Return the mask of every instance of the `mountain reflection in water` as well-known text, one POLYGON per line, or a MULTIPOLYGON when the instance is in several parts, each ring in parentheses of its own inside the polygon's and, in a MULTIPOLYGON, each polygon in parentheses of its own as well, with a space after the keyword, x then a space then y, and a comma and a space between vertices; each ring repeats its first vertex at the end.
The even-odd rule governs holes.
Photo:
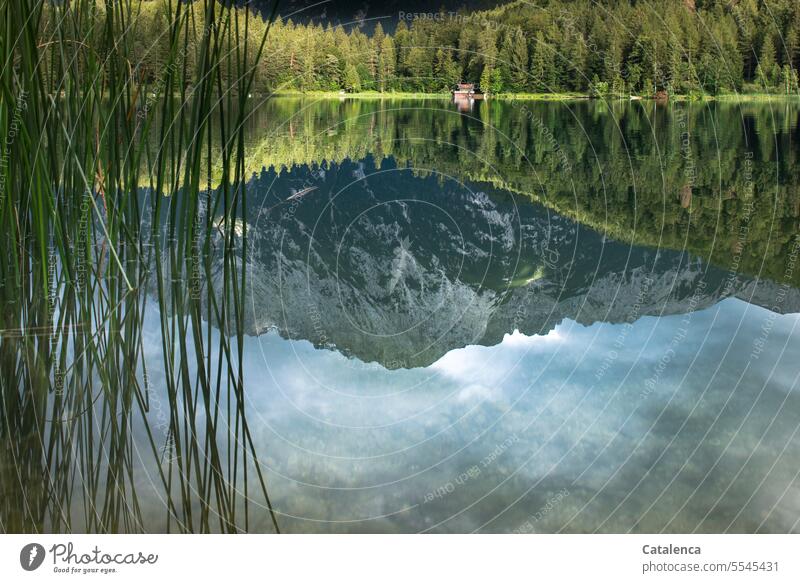
MULTIPOLYGON (((800 297, 794 286, 718 267, 689 252, 620 243, 526 198, 492 185, 408 166, 391 157, 367 158, 263 171, 250 182, 247 338, 244 359, 249 419, 284 532, 561 532, 624 531, 797 532, 800 509, 798 483, 800 404, 797 393, 800 297)), ((250 530, 270 530, 266 514, 251 510, 250 530)), ((164 513, 153 512, 156 529, 164 513)))
POLYGON ((390 369, 428 366, 451 350, 471 344, 494 345, 514 329, 528 335, 545 335, 566 317, 583 324, 629 322, 646 315, 671 315, 708 307, 726 297, 735 297, 782 312, 800 312, 800 296, 794 287, 779 294, 779 283, 751 278, 709 265, 688 253, 621 244, 531 202, 484 184, 463 183, 433 172, 424 178, 386 158, 378 169, 370 157, 360 162, 324 163, 324 169, 297 168, 289 173, 266 172, 250 184, 254 199, 250 243, 251 304, 247 316, 251 335, 275 328, 286 338, 309 340, 317 346, 329 346, 366 362, 377 362, 390 369), (311 185, 315 190, 299 200, 275 204, 277 193, 294 192, 311 185))

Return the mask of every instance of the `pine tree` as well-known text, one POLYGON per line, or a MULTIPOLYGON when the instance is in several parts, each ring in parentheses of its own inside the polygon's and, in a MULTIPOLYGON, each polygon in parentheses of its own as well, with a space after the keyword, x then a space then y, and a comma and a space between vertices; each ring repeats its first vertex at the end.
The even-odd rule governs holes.
POLYGON ((407 26, 404 21, 400 21, 397 27, 394 38, 396 58, 397 59, 395 69, 399 76, 405 76, 408 71, 406 64, 407 64, 408 54, 410 50, 409 46, 411 43, 411 36, 407 26))
POLYGON ((434 79, 436 90, 446 90, 451 88, 460 81, 460 72, 458 66, 451 58, 449 52, 440 47, 436 52, 434 62, 434 79))
POLYGON ((744 74, 747 79, 752 78, 757 69, 754 57, 755 45, 755 40, 757 36, 758 9, 757 0, 744 0, 732 5, 732 11, 735 16, 738 28, 738 52, 744 56, 744 74))
POLYGON ((474 32, 469 26, 463 26, 459 32, 458 45, 458 57, 461 65, 461 69, 467 72, 468 77, 472 76, 473 63, 479 60, 474 56, 477 49, 474 40, 474 32))
POLYGON ((315 87, 316 83, 316 75, 315 68, 316 54, 314 37, 309 29, 306 34, 303 50, 301 53, 301 66, 299 83, 300 87, 303 91, 309 90, 315 87))
POLYGON ((394 88, 395 82, 394 78, 395 74, 396 59, 394 42, 390 36, 385 36, 382 42, 379 56, 378 77, 379 88, 381 92, 394 88))
POLYGON ((789 31, 787 34, 787 47, 789 60, 791 67, 795 70, 800 69, 800 6, 795 5, 793 17, 789 25, 789 31))
POLYGON ((775 57, 775 46, 774 41, 771 35, 766 35, 763 42, 758 65, 756 71, 757 77, 760 83, 767 89, 773 88, 778 80, 778 70, 775 57))
POLYGON ((409 50, 406 62, 406 68, 409 76, 410 88, 417 91, 424 91, 430 83, 433 76, 432 62, 430 56, 430 50, 424 47, 414 46, 409 50))
POLYGON ((586 64, 586 48, 585 41, 579 33, 570 34, 570 36, 561 52, 564 56, 564 73, 563 86, 569 89, 578 91, 583 90, 586 86, 585 78, 586 64))
POLYGON ((446 52, 447 57, 446 66, 443 72, 444 77, 447 81, 446 89, 449 89, 460 82, 462 75, 461 69, 458 63, 446 52))
MULTIPOLYGON (((378 22, 371 38, 366 44, 366 49, 367 57, 366 61, 369 69, 370 79, 374 81, 373 86, 377 84, 379 67, 381 46, 385 35, 381 23, 378 22)), ((363 63, 363 54, 360 50, 357 58, 363 63)))
POLYGON ((796 72, 788 63, 783 66, 781 74, 781 82, 782 88, 785 94, 788 95, 796 92, 796 72))
POLYGON ((386 35, 380 22, 378 22, 373 33, 372 39, 375 47, 379 51, 384 39, 386 35))
POLYGON ((674 44, 670 46, 669 54, 669 58, 666 70, 665 81, 662 88, 668 91, 668 93, 679 93, 683 90, 684 84, 683 76, 682 47, 674 44))
POLYGON ((510 90, 519 92, 524 91, 528 77, 528 51, 527 42, 520 28, 516 27, 505 35, 502 47, 500 53, 501 68, 504 86, 510 90))
POLYGON ((497 56, 496 36, 494 30, 490 27, 486 27, 480 31, 478 39, 478 50, 483 66, 480 79, 480 86, 483 91, 489 91, 495 79, 493 72, 496 66, 497 56))
POLYGON ((642 35, 637 39, 629 56, 627 62, 627 68, 628 80, 632 91, 641 91, 648 95, 652 95, 654 92, 653 81, 656 69, 655 62, 655 51, 654 44, 651 38, 646 35, 642 35))
POLYGON ((553 53, 545 39, 543 33, 537 33, 536 42, 533 47, 533 55, 531 59, 530 74, 530 86, 534 91, 543 93, 548 92, 553 92, 557 89, 554 88, 553 53))
POLYGON ((351 63, 346 65, 344 72, 344 88, 349 92, 357 92, 361 91, 361 79, 355 66, 351 63))
POLYGON ((328 53, 323 60, 321 68, 321 74, 325 89, 335 90, 341 88, 341 73, 340 62, 337 56, 331 53, 328 53))

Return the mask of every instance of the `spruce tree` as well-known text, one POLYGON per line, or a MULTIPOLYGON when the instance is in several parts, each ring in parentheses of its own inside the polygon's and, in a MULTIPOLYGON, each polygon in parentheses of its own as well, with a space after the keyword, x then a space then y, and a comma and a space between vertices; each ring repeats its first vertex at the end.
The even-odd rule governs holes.
POLYGON ((776 83, 778 75, 778 70, 775 57, 775 45, 772 36, 768 34, 764 38, 757 68, 757 77, 759 82, 768 90, 774 87, 776 83))
POLYGON ((378 75, 379 90, 382 92, 393 89, 395 85, 395 73, 396 59, 394 42, 390 36, 385 36, 383 39, 379 56, 378 75))
POLYGON ((496 78, 493 74, 493 72, 497 64, 497 57, 498 53, 496 43, 496 38, 495 31, 490 27, 485 27, 479 32, 478 44, 479 55, 482 61, 482 70, 480 80, 480 87, 485 92, 491 91, 491 87, 496 78))
POLYGON ((347 92, 357 92, 361 91, 361 80, 358 72, 356 68, 352 63, 348 63, 345 68, 344 73, 344 87, 347 92))
POLYGON ((503 83, 507 90, 519 92, 524 91, 528 77, 528 51, 527 42, 520 28, 515 26, 514 29, 506 34, 504 40, 500 55, 501 65, 501 70, 503 74, 503 83))
POLYGON ((534 91, 542 93, 555 91, 554 85, 553 60, 553 53, 545 39, 543 33, 539 32, 536 37, 536 41, 533 47, 533 55, 531 60, 530 73, 530 86, 534 91))

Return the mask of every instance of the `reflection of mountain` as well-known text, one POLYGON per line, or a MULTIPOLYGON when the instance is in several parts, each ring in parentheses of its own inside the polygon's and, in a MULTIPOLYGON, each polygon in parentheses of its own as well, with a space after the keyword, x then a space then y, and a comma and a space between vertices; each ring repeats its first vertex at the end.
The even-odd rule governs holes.
MULTIPOLYGON (((776 301, 778 284, 733 275, 677 252, 619 244, 529 201, 494 189, 482 190, 434 175, 423 178, 387 159, 377 170, 370 157, 361 163, 326 164, 323 170, 295 169, 290 173, 266 172, 251 183, 249 280, 251 289, 246 319, 253 335, 275 327, 286 337, 306 339, 319 346, 333 346, 364 361, 376 361, 389 368, 427 366, 450 350, 470 344, 493 345, 515 329, 527 334, 545 334, 566 316, 581 323, 630 321, 645 315, 684 313, 709 306, 731 295, 771 308, 776 301), (311 186, 318 187, 300 199, 282 204, 277 201, 311 186)), ((800 311, 800 292, 790 287, 777 309, 783 312, 800 311)))
MULTIPOLYGON (((396 101, 275 99, 264 104, 248 121, 251 128, 246 146, 248 173, 259 174, 263 168, 290 168, 319 162, 391 157, 416 168, 420 175, 432 168, 462 180, 481 181, 523 195, 615 239, 636 244, 687 250, 717 265, 781 282, 786 274, 786 259, 797 240, 800 212, 800 161, 795 143, 798 130, 798 110, 795 104, 673 104, 669 105, 585 102, 560 103, 532 102, 482 104, 473 115, 460 115, 451 104, 437 100, 396 101)), ((792 284, 800 287, 800 268, 789 277, 792 284)))

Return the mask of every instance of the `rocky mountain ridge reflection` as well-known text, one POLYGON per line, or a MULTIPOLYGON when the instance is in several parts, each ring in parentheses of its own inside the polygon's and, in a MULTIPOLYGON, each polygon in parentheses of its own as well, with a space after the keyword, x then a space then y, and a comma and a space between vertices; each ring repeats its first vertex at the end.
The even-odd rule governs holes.
POLYGON ((531 201, 483 183, 461 183, 434 172, 424 176, 388 157, 377 166, 372 156, 361 160, 300 167, 278 173, 265 170, 249 184, 249 288, 246 314, 247 330, 255 336, 276 329, 283 337, 310 341, 317 347, 333 348, 364 362, 376 362, 389 369, 427 367, 451 350, 472 344, 495 345, 515 329, 527 335, 545 335, 566 317, 583 324, 631 322, 641 317, 684 313, 708 307, 727 297, 736 297, 781 313, 800 312, 800 293, 794 287, 767 280, 759 280, 714 267, 687 253, 621 244, 531 201))

